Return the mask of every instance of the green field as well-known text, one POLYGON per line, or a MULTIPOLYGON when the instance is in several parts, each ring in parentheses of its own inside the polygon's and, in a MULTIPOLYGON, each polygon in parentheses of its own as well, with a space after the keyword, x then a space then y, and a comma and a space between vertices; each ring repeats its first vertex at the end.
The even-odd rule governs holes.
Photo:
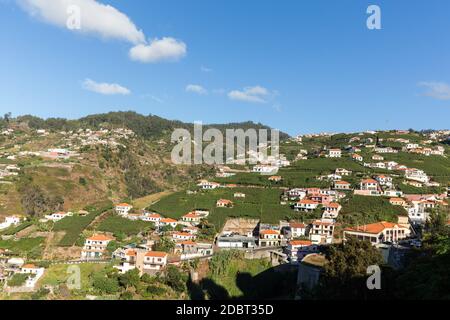
POLYGON ((60 246, 72 246, 76 241, 80 235, 91 222, 98 216, 104 212, 112 208, 111 202, 107 201, 102 203, 98 204, 94 207, 87 208, 90 213, 85 216, 77 216, 67 217, 55 223, 53 231, 66 231, 64 236, 59 243, 60 246))
POLYGON ((406 215, 407 212, 400 206, 394 206, 390 204, 388 198, 373 196, 368 196, 348 195, 348 197, 341 201, 343 208, 336 220, 346 225, 366 224, 381 221, 397 222, 397 220, 399 215, 406 215))
POLYGON ((163 198, 158 202, 150 207, 150 209, 160 213, 164 216, 177 219, 196 208, 209 209, 210 213, 208 220, 217 227, 221 228, 228 217, 239 217, 260 218, 263 222, 270 223, 278 223, 280 219, 298 216, 288 205, 282 206, 279 198, 282 192, 280 189, 252 188, 227 188, 207 191, 200 191, 196 194, 189 195, 184 192, 179 192, 163 198), (234 202, 234 208, 216 208, 216 201, 221 198, 230 200, 234 202), (241 192, 246 194, 246 198, 234 198, 233 194, 237 192, 241 192))
POLYGON ((8 228, 1 231, 0 234, 1 235, 13 235, 19 232, 32 225, 32 222, 28 221, 26 221, 16 226, 12 226, 8 228))
POLYGON ((35 238, 24 238, 17 240, 12 239, 8 240, 0 240, 0 248, 10 250, 14 253, 22 256, 26 256, 32 258, 37 258, 41 255, 43 247, 44 237, 37 237, 35 238))
POLYGON ((81 290, 87 292, 92 288, 92 286, 90 278, 92 274, 97 273, 105 269, 108 264, 102 264, 82 263, 84 264, 72 265, 60 264, 56 265, 52 265, 46 269, 44 276, 39 280, 38 285, 41 286, 47 285, 56 286, 67 283, 68 277, 72 274, 68 272, 69 268, 79 267, 81 279, 81 290))
POLYGON ((122 233, 128 236, 137 234, 153 226, 151 222, 142 221, 140 220, 134 221, 114 215, 107 218, 101 222, 97 229, 97 230, 105 232, 110 232, 116 234, 122 233))

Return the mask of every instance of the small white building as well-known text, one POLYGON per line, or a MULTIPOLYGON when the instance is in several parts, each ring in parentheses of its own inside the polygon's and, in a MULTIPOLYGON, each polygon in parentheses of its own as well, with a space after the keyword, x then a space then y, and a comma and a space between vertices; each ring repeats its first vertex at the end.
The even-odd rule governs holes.
POLYGON ((341 149, 329 149, 328 152, 328 157, 331 158, 339 158, 342 156, 342 152, 341 149))
POLYGON ((146 272, 151 272, 158 271, 164 268, 167 264, 167 262, 168 254, 164 252, 154 251, 150 251, 145 254, 143 261, 143 271, 146 272))
POLYGON ((97 234, 90 237, 85 240, 85 243, 81 253, 81 259, 87 259, 85 260, 96 259, 102 259, 107 251, 108 244, 115 239, 107 235, 97 234))
POLYGON ((128 215, 129 211, 133 208, 133 206, 127 203, 120 203, 115 206, 115 209, 116 213, 122 216, 124 216, 128 215))
POLYGON ((60 211, 62 212, 57 212, 50 215, 46 215, 45 218, 49 220, 54 221, 54 222, 59 221, 69 216, 71 216, 74 214, 70 212, 64 212, 60 211))
POLYGON ((7 216, 9 217, 5 217, 3 222, 0 223, 0 230, 8 228, 13 225, 17 225, 20 223, 21 219, 19 216, 7 216))

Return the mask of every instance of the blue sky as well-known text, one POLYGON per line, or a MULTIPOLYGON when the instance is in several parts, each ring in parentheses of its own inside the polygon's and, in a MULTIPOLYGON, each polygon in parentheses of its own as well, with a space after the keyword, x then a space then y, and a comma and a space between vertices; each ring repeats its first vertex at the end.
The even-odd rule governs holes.
POLYGON ((13 115, 30 114, 46 117, 60 117, 75 118, 89 114, 120 110, 134 110, 143 114, 155 114, 166 118, 209 123, 221 123, 251 120, 264 123, 292 134, 324 131, 333 132, 348 132, 371 129, 448 128, 450 116, 450 1, 377 1, 219 0, 151 0, 147 1, 41 0, 0 0, 0 40, 2 44, 0 52, 0 113, 11 111, 13 115), (67 29, 61 22, 65 13, 58 11, 57 3, 71 3, 82 3, 81 32, 67 29), (381 30, 369 30, 366 26, 367 8, 371 3, 381 7, 381 30), (107 4, 115 8, 114 14, 106 19, 95 19, 97 10, 102 18, 106 7, 97 4, 107 4))

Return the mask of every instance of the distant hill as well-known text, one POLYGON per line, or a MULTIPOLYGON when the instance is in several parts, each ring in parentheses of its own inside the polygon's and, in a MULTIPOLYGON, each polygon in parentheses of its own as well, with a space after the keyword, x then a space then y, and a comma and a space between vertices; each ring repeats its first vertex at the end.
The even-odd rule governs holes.
MULTIPOLYGON (((151 115, 145 116, 132 111, 125 112, 111 112, 103 114, 97 114, 91 115, 75 120, 70 120, 62 118, 52 118, 44 119, 30 115, 19 116, 13 120, 19 123, 26 123, 31 129, 40 129, 64 131, 76 130, 82 128, 98 129, 102 127, 106 128, 117 127, 127 128, 134 131, 137 135, 143 138, 155 138, 164 136, 170 133, 175 129, 180 128, 187 129, 193 131, 193 124, 174 120, 168 120, 155 115, 151 115)), ((224 132, 227 129, 242 129, 246 130, 252 128, 257 130, 262 129, 269 129, 271 128, 260 123, 255 123, 251 121, 246 122, 222 124, 208 124, 204 125, 205 130, 214 127, 224 132)), ((290 137, 288 134, 280 131, 280 139, 284 140, 290 137)))

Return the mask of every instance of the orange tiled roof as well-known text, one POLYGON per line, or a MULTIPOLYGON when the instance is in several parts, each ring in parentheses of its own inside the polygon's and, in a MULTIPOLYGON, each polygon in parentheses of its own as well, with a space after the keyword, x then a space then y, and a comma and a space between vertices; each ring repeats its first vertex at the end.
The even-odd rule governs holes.
POLYGON ((309 240, 292 240, 288 243, 294 246, 299 245, 310 245, 313 243, 309 240))
POLYGON ((333 182, 336 184, 341 184, 342 185, 346 184, 346 185, 351 183, 344 181, 341 180, 333 182))
POLYGON ((150 251, 145 254, 146 257, 159 257, 164 258, 162 257, 167 257, 168 254, 166 252, 154 251, 150 251))
POLYGON ((164 218, 160 220, 162 221, 160 222, 167 223, 171 223, 176 222, 178 221, 170 218, 164 218))
POLYGON ((96 241, 104 241, 113 240, 115 239, 111 237, 106 235, 98 234, 99 235, 94 235, 88 238, 87 239, 87 240, 96 241))
POLYGON ((268 229, 267 230, 263 230, 259 233, 264 234, 279 234, 279 232, 274 230, 268 229))
POLYGON ((383 221, 375 223, 360 226, 356 227, 348 228, 344 229, 347 231, 352 231, 368 233, 373 234, 377 234, 388 228, 392 228, 396 227, 403 228, 398 225, 399 224, 383 221))
POLYGON ((31 269, 36 269, 37 267, 33 264, 26 264, 22 266, 22 268, 31 269))
POLYGON ((290 227, 293 228, 304 228, 307 226, 303 223, 299 223, 293 222, 294 223, 290 223, 290 227))
POLYGON ((377 184, 378 182, 376 180, 372 179, 365 179, 361 181, 361 183, 370 184, 377 184))
POLYGON ((306 199, 303 199, 297 203, 304 204, 320 204, 317 202, 312 200, 306 199))
POLYGON ((121 204, 117 204, 116 207, 132 207, 130 204, 126 203, 119 203, 121 204))

